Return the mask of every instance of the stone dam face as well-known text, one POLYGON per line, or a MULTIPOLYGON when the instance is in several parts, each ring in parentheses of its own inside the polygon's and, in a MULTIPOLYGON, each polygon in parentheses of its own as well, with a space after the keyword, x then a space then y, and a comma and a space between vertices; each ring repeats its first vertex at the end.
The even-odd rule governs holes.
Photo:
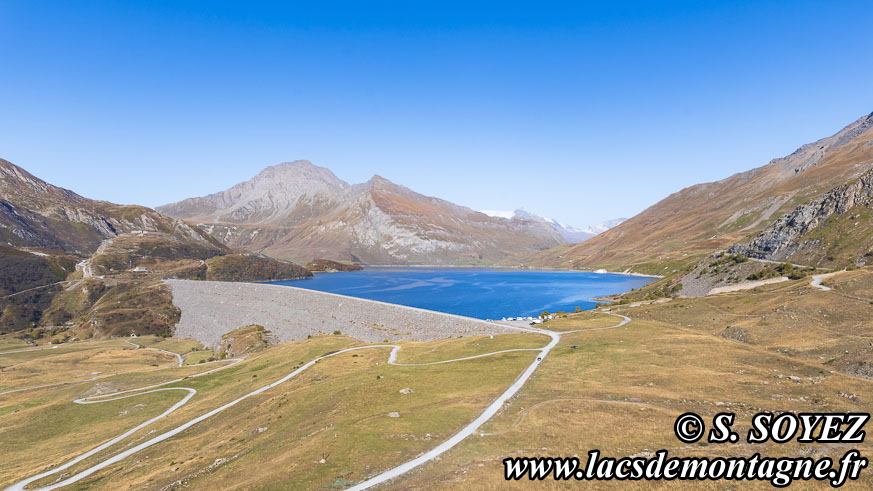
POLYGON ((173 302, 181 311, 181 318, 175 329, 175 336, 194 339, 209 347, 217 347, 223 334, 250 324, 260 324, 273 333, 283 342, 304 339, 308 336, 332 334, 336 331, 366 342, 380 342, 404 339, 424 341, 456 337, 516 333, 521 331, 481 320, 368 300, 286 286, 262 284, 185 280, 166 280, 173 293, 173 302))

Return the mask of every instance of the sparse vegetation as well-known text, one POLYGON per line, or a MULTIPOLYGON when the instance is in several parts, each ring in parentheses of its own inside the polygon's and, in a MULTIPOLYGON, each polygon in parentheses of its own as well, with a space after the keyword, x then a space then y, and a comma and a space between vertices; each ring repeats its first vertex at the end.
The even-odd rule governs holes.
POLYGON ((244 254, 229 254, 212 258, 206 261, 207 271, 204 279, 218 281, 270 281, 302 279, 313 275, 309 270, 296 264, 277 260, 264 256, 244 254))
POLYGON ((325 259, 316 259, 306 264, 307 269, 313 272, 339 272, 358 271, 363 270, 363 267, 357 264, 353 264, 336 261, 325 259))

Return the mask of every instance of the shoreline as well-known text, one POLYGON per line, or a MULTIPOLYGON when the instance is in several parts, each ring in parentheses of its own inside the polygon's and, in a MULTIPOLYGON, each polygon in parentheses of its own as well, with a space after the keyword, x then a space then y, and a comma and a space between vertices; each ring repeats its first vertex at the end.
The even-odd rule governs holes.
MULTIPOLYGON (((428 269, 433 270, 443 269, 454 270, 453 272, 445 271, 446 275, 465 270, 474 270, 504 272, 526 271, 537 272, 587 273, 596 275, 609 274, 625 277, 619 281, 634 281, 630 278, 640 278, 653 279, 657 277, 635 273, 617 273, 601 271, 590 271, 555 269, 547 270, 538 270, 502 267, 434 266, 419 265, 405 266, 374 266, 366 266, 363 271, 372 271, 376 274, 400 274, 405 271, 409 274, 417 274, 428 269)), ((299 283, 292 281, 279 280, 259 283, 264 284, 290 287, 372 301, 450 315, 454 315, 491 322, 501 318, 531 316, 535 318, 540 311, 553 308, 555 304, 549 304, 531 311, 519 312, 503 312, 495 315, 479 317, 454 313, 442 310, 434 310, 413 306, 414 301, 398 302, 379 300, 372 300, 364 296, 351 295, 307 287, 305 283, 299 283)), ((611 304, 616 302, 615 298, 634 289, 615 292, 607 293, 598 297, 589 297, 583 300, 579 299, 583 304, 591 304, 584 307, 580 304, 568 305, 563 309, 569 312, 575 307, 585 311, 595 310, 600 302, 611 304)), ((306 279, 317 279, 321 273, 340 273, 335 271, 314 272, 314 276, 306 279)), ((580 281, 598 281, 597 279, 589 277, 580 277, 580 281)), ((348 271, 348 273, 354 273, 359 271, 348 271)))
POLYGON ((544 272, 563 272, 578 273, 609 274, 660 279, 665 276, 659 275, 654 275, 632 272, 619 272, 602 269, 590 270, 550 267, 523 267, 511 266, 489 265, 429 265, 418 264, 414 265, 362 265, 364 272, 369 268, 380 268, 413 269, 418 268, 425 269, 429 268, 462 269, 483 269, 502 270, 521 271, 544 272))

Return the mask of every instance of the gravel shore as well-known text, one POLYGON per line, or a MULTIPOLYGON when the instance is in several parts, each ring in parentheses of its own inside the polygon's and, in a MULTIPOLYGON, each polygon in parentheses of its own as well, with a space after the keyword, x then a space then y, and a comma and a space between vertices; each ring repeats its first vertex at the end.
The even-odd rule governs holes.
POLYGON ((266 284, 181 280, 166 280, 173 293, 173 303, 182 310, 181 318, 175 329, 175 336, 194 339, 210 347, 217 346, 223 334, 248 324, 259 324, 271 331, 283 342, 304 339, 310 335, 331 334, 335 331, 368 342, 379 342, 403 339, 423 341, 456 337, 519 332, 515 330, 477 319, 292 287, 266 284))

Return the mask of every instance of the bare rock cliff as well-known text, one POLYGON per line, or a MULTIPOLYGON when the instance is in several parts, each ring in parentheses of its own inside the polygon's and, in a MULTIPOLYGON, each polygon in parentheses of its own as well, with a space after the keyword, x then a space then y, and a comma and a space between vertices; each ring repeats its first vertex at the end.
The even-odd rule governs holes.
POLYGON ((739 244, 732 247, 729 252, 759 259, 782 261, 787 259, 800 248, 815 244, 801 240, 806 234, 818 228, 830 218, 844 214, 856 207, 870 207, 873 202, 873 170, 854 180, 833 189, 820 197, 799 206, 776 221, 746 244, 739 244))

